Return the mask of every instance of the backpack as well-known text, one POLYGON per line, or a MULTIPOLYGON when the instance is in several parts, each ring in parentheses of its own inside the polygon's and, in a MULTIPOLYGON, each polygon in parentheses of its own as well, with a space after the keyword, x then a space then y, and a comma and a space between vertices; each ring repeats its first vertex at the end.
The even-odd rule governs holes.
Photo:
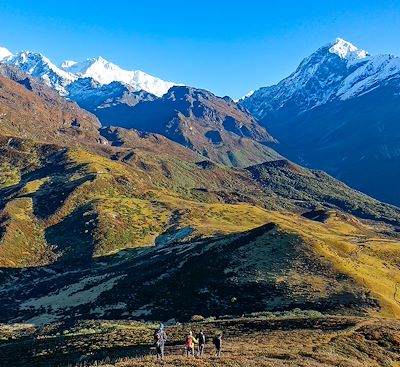
POLYGON ((193 346, 193 340, 191 336, 188 336, 187 339, 186 343, 189 348, 192 348, 193 346))
POLYGON ((155 346, 159 347, 161 343, 161 334, 160 332, 156 332, 154 335, 154 342, 155 346))

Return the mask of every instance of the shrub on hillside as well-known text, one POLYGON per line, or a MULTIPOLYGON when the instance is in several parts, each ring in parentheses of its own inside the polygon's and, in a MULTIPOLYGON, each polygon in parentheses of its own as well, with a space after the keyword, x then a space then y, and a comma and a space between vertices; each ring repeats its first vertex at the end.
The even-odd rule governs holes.
POLYGON ((200 315, 194 315, 191 317, 191 321, 194 322, 199 322, 204 321, 204 317, 200 315))

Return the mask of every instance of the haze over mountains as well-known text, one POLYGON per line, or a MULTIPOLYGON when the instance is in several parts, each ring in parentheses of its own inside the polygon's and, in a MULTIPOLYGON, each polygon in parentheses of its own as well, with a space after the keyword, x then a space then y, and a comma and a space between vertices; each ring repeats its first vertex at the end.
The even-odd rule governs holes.
MULTIPOLYGON (((218 97, 206 90, 160 82, 147 75, 144 82, 136 72, 126 72, 100 58, 81 63, 65 62, 60 69, 42 55, 27 52, 11 55, 3 49, 0 71, 0 263, 2 267, 0 293, 5 308, 0 321, 42 323, 65 319, 96 318, 169 319, 178 313, 183 320, 189 319, 201 300, 208 304, 203 316, 230 314, 268 310, 314 309, 333 313, 370 314, 398 317, 400 310, 396 294, 400 276, 398 265, 400 209, 383 203, 349 187, 325 173, 299 166, 275 151, 290 145, 280 133, 278 117, 291 107, 296 117, 336 103, 352 102, 370 95, 383 84, 395 82, 395 77, 380 80, 378 88, 366 94, 375 85, 368 82, 357 96, 343 100, 340 81, 369 61, 370 55, 339 39, 307 59, 294 80, 303 82, 282 82, 282 88, 263 100, 268 91, 255 93, 238 104, 228 97, 218 97), (273 97, 282 99, 262 108, 273 97), (312 91, 316 97, 303 102, 312 91), (269 123, 277 134, 269 133, 269 123)), ((287 133, 294 133, 295 149, 303 146, 295 120, 286 117, 281 123, 293 123, 287 133)), ((334 147, 356 138, 337 133, 334 147)), ((380 126, 384 134, 388 125, 385 119, 380 126)), ((325 142, 334 139, 324 133, 325 142)), ((335 120, 338 129, 345 123, 335 120)))

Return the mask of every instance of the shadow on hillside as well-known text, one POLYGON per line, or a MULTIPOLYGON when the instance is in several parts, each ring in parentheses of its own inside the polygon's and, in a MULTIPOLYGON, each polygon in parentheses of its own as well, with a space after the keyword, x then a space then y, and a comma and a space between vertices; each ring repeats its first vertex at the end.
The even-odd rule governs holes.
POLYGON ((71 181, 68 178, 83 171, 86 165, 82 164, 75 165, 68 167, 66 161, 63 157, 66 152, 61 152, 62 158, 57 153, 57 161, 52 159, 43 167, 22 175, 19 183, 2 189, 0 189, 0 210, 3 210, 7 203, 11 200, 19 198, 32 198, 33 202, 33 214, 39 219, 44 219, 53 214, 64 204, 64 200, 79 186, 88 181, 93 180, 95 176, 92 173, 71 181), (34 193, 25 194, 21 191, 27 183, 37 180, 45 180, 34 193), (62 164, 56 162, 62 162, 62 164))
POLYGON ((43 320, 82 319, 128 319, 167 320, 174 318, 184 321, 199 313, 206 317, 216 315, 241 315, 251 312, 292 310, 296 308, 323 311, 359 313, 367 307, 377 307, 376 302, 367 295, 365 289, 327 262, 315 256, 298 236, 281 231, 273 222, 246 232, 217 237, 184 244, 172 244, 163 248, 128 249, 112 255, 95 259, 89 257, 91 246, 90 237, 84 238, 74 257, 68 255, 68 246, 72 245, 68 236, 73 227, 82 225, 81 220, 93 217, 83 215, 92 208, 79 208, 62 224, 50 228, 46 233, 49 241, 55 241, 67 251, 55 264, 43 267, 27 269, 0 269, 0 283, 2 287, 4 312, 0 313, 0 323, 19 318, 39 325, 43 320))
POLYGON ((17 194, 28 182, 36 180, 42 179, 49 176, 54 172, 55 168, 51 164, 46 166, 35 170, 21 175, 21 179, 17 184, 13 185, 0 189, 0 210, 3 210, 7 202, 12 199, 19 197, 17 194))
POLYGON ((70 196, 73 191, 86 182, 92 181, 96 178, 94 174, 88 174, 80 178, 70 181, 68 180, 68 176, 78 173, 85 165, 81 165, 67 169, 61 172, 55 172, 50 176, 49 180, 42 184, 36 193, 30 195, 33 200, 34 215, 39 219, 44 219, 54 214, 64 205, 64 201, 70 196))
POLYGON ((62 254, 57 261, 64 263, 73 260, 74 266, 81 264, 87 264, 91 262, 95 246, 93 234, 96 228, 97 214, 93 207, 92 202, 78 207, 60 222, 52 226, 48 227, 45 231, 45 239, 50 246, 55 246, 58 253, 62 254), (80 242, 76 242, 78 238, 80 242))

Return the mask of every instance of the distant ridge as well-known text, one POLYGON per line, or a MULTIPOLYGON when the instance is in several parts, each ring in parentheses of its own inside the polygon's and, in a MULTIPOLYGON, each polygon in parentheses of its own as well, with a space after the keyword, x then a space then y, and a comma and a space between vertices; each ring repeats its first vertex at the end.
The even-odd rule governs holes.
POLYGON ((115 81, 123 83, 138 91, 143 90, 158 96, 160 96, 167 92, 170 87, 176 84, 171 82, 164 81, 139 70, 127 71, 101 57, 92 58, 81 62, 77 62, 69 60, 65 61, 58 67, 42 54, 29 51, 23 51, 13 54, 7 48, 0 48, 0 63, 5 63, 18 66, 24 71, 33 76, 42 78, 48 85, 57 90, 64 95, 69 95, 65 87, 75 81, 82 78, 90 78, 101 84, 108 84, 115 81))

